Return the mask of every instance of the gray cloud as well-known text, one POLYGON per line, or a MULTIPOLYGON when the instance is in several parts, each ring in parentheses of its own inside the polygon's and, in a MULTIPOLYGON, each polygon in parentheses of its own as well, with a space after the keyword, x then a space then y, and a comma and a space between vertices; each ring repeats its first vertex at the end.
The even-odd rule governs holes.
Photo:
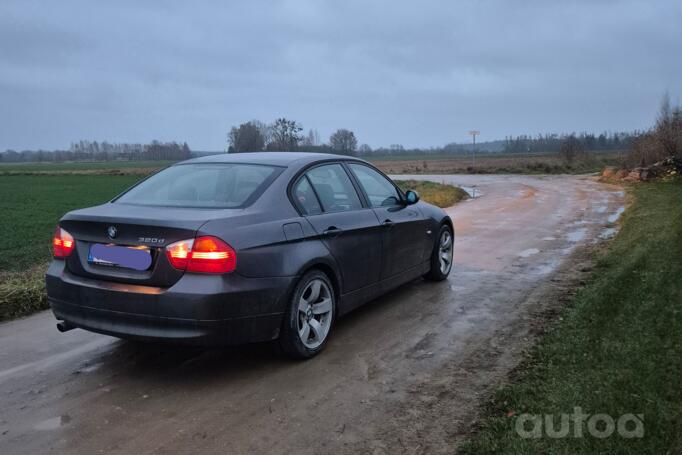
POLYGON ((483 140, 524 133, 640 129, 649 126, 662 93, 667 89, 675 99, 682 94, 682 4, 677 1, 590 1, 568 2, 538 1, 429 1, 401 3, 388 1, 286 1, 276 2, 167 2, 141 5, 133 1, 98 3, 86 1, 48 2, 11 1, 0 4, 0 149, 59 148, 79 139, 144 142, 154 139, 187 141, 193 149, 222 150, 228 126, 254 118, 269 121, 281 115, 293 118, 327 137, 337 126, 353 129, 361 141, 376 146, 401 143, 407 146, 427 146, 467 140, 466 130, 480 128, 483 140))

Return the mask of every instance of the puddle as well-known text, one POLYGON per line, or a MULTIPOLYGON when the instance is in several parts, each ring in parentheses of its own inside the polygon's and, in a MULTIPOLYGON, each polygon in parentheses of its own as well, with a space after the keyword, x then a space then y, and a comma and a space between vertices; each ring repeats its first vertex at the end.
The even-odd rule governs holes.
POLYGON ((593 211, 596 213, 602 213, 606 212, 607 208, 606 206, 598 206, 593 209, 593 211))
POLYGON ((554 271, 558 265, 560 261, 554 260, 553 261, 539 265, 533 269, 533 273, 540 275, 546 275, 554 271))
POLYGON ((461 189, 468 193, 468 195, 472 198, 477 198, 483 195, 482 194, 481 192, 478 188, 470 186, 459 186, 461 189))
POLYGON ((101 363, 98 363, 84 367, 79 370, 77 370, 81 373, 88 373, 93 372, 99 369, 102 365, 101 363))
POLYGON ((67 424, 71 421, 71 417, 67 414, 55 417, 40 422, 34 426, 34 429, 40 431, 46 431, 55 430, 62 426, 67 424))
POLYGON ((584 239, 587 233, 587 229, 586 228, 582 228, 568 233, 567 237, 570 242, 578 242, 584 239))
POLYGON ((556 240, 556 237, 553 237, 550 236, 542 238, 543 241, 551 241, 556 240))
POLYGON ((625 208, 622 206, 616 210, 616 212, 608 217, 608 222, 611 223, 615 223, 623 212, 625 211, 625 208))
POLYGON ((525 258, 536 254, 540 252, 540 250, 536 248, 530 248, 532 249, 528 249, 521 252, 518 256, 525 258))
POLYGON ((614 237, 617 232, 616 228, 611 227, 609 228, 604 228, 601 232, 598 237, 601 239, 609 239, 614 237))

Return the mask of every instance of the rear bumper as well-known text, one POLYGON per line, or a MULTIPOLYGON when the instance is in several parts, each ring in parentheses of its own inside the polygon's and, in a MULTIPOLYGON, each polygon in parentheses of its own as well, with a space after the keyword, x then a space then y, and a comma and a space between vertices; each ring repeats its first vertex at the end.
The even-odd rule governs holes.
POLYGON ((182 344, 209 345, 229 345, 270 340, 277 338, 290 289, 296 277, 256 278, 246 278, 235 273, 224 275, 208 275, 186 274, 171 288, 159 288, 116 283, 85 278, 73 275, 65 269, 64 261, 54 260, 46 274, 46 283, 48 299, 56 318, 76 327, 117 337, 153 341, 164 341, 182 344))

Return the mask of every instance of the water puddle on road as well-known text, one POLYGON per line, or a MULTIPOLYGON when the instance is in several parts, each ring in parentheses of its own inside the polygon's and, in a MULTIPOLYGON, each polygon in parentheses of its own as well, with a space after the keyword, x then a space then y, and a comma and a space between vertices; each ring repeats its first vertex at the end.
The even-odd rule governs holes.
POLYGON ((608 239, 613 238, 617 232, 617 229, 612 227, 608 227, 610 228, 604 228, 600 233, 598 237, 605 240, 608 239))
POLYGON ((578 242, 584 239, 587 233, 587 229, 586 228, 582 228, 568 233, 567 237, 570 242, 578 242))
POLYGON ((518 254, 519 257, 526 258, 536 254, 540 252, 540 250, 536 248, 531 248, 523 251, 518 254))
POLYGON ((459 186, 461 189, 468 193, 469 197, 473 199, 480 197, 483 195, 481 191, 477 188, 472 186, 459 186))
POLYGON ((558 266, 561 261, 556 259, 549 262, 543 263, 532 269, 532 273, 539 275, 547 275, 554 271, 558 266))
POLYGON ((608 217, 608 222, 610 223, 614 223, 618 220, 621 215, 625 210, 625 206, 622 206, 617 209, 615 213, 614 213, 608 217))
POLYGON ((40 422, 34 426, 34 429, 40 431, 48 431, 55 430, 67 424, 71 421, 71 417, 67 414, 55 417, 54 417, 40 422))

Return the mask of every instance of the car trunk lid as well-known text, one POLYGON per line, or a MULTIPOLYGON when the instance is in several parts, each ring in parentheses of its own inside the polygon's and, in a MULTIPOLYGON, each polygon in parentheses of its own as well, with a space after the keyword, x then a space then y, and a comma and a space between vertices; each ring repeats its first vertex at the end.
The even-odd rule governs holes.
MULTIPOLYGON (((170 287, 182 276, 183 272, 172 267, 166 257, 164 247, 179 240, 194 238, 200 227, 219 213, 224 216, 224 210, 195 209, 171 207, 155 207, 116 203, 109 203, 103 205, 70 212, 62 218, 59 224, 72 235, 76 242, 76 249, 67 259, 67 268, 73 274, 96 279, 161 287, 170 287), (137 249, 134 253, 138 257, 149 254, 149 267, 140 269, 122 266, 108 257, 103 260, 100 256, 113 245, 137 249)), ((125 254, 125 248, 113 248, 125 254)))

